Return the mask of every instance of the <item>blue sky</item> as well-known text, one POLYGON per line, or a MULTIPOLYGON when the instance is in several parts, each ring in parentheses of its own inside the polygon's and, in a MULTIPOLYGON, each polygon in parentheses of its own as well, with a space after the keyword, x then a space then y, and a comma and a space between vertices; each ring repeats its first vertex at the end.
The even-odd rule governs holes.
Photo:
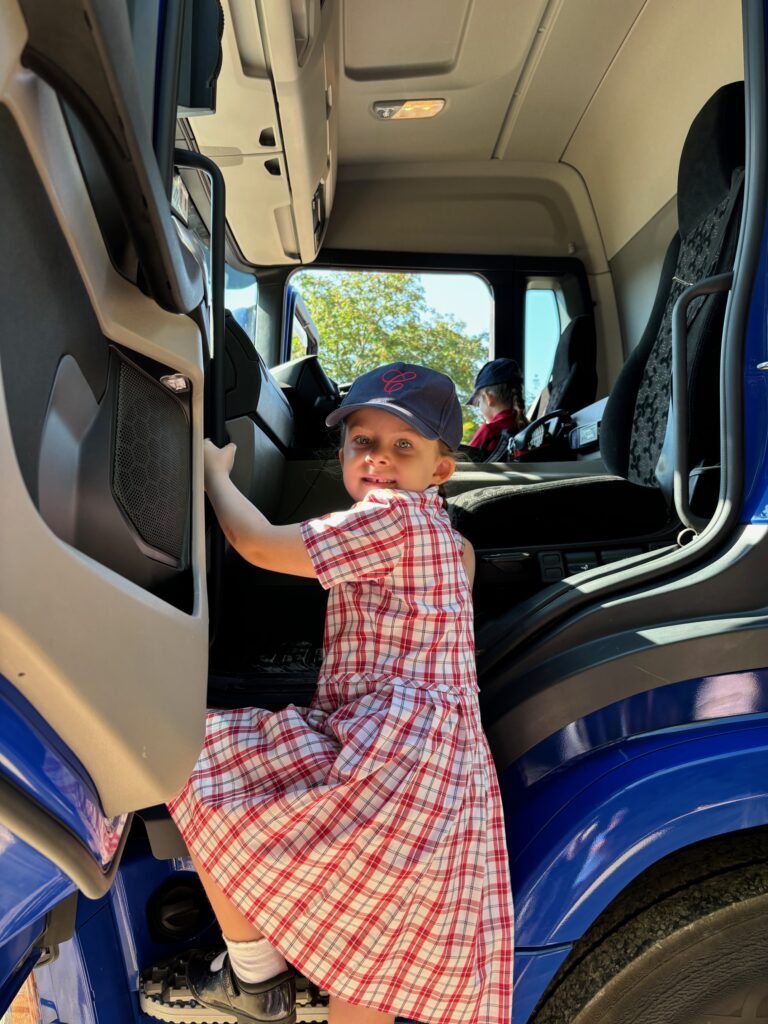
POLYGON ((471 334, 486 333, 491 337, 492 333, 492 295, 486 282, 478 276, 463 274, 439 273, 420 275, 428 304, 438 311, 451 313, 466 323, 471 334))

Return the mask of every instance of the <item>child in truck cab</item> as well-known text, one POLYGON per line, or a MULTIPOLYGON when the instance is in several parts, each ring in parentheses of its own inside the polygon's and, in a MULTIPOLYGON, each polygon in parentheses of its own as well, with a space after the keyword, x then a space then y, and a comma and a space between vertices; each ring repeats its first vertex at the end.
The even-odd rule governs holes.
POLYGON ((230 481, 235 446, 220 449, 205 441, 205 486, 226 536, 242 557, 263 568, 317 579, 329 592, 322 669, 310 707, 209 711, 204 748, 186 788, 169 804, 220 923, 227 949, 188 952, 142 975, 142 1010, 158 1019, 182 1021, 186 1004, 199 1020, 295 1022, 295 972, 330 994, 331 1024, 392 1024, 395 1013, 425 1024, 510 1024, 512 990, 513 914, 502 808, 495 769, 481 725, 475 667, 471 586, 474 572, 473 547, 453 530, 437 489, 452 475, 463 425, 460 405, 451 378, 422 366, 396 362, 360 376, 326 424, 344 429, 339 458, 352 507, 295 525, 272 526, 230 481))
POLYGON ((514 435, 528 424, 524 409, 522 376, 517 362, 510 358, 499 358, 486 363, 478 373, 468 404, 477 405, 481 414, 486 422, 477 430, 469 442, 471 446, 482 449, 485 454, 492 452, 497 445, 502 431, 507 430, 514 435))

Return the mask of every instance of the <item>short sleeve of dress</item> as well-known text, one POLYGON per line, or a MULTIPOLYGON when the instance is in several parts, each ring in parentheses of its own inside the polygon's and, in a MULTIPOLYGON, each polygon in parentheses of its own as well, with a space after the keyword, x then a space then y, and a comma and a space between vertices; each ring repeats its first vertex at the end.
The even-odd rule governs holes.
POLYGON ((451 531, 458 548, 459 554, 463 557, 466 545, 466 540, 462 534, 458 531, 451 527, 451 531))
POLYGON ((326 589, 343 583, 381 579, 392 571, 402 557, 405 528, 403 517, 392 492, 373 491, 347 511, 336 512, 300 523, 301 535, 320 583, 326 589))

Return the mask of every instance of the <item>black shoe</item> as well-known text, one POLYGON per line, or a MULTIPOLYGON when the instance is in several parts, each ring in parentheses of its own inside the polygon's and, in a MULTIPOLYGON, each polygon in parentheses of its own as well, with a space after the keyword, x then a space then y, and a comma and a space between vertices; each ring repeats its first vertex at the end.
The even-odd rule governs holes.
POLYGON ((220 954, 220 950, 191 950, 142 972, 139 990, 141 1010, 150 1017, 177 1024, 295 1024, 295 972, 292 968, 261 983, 247 984, 236 978, 226 957, 220 970, 212 972, 209 965, 220 954))

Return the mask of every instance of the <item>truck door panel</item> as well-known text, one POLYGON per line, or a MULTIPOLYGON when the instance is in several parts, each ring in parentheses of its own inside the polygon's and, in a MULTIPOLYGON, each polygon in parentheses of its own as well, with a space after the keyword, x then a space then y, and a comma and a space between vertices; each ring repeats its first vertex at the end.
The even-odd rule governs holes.
MULTIPOLYGON (((1 548, 0 671, 51 727, 92 778, 105 815, 111 817, 166 800, 184 783, 200 748, 204 726, 208 634, 205 591, 202 477, 203 339, 194 317, 169 311, 116 270, 110 259, 56 91, 22 65, 28 31, 21 10, 11 3, 0 14, 0 132, 4 157, 0 171, 0 204, 5 228, 0 264, 0 457, 3 485, 0 495, 1 548), (182 374, 190 392, 177 398, 159 379, 166 374, 182 374)), ((168 204, 159 213, 167 220, 165 237, 178 240, 168 204)), ((54 852, 42 835, 37 848, 54 852)))

